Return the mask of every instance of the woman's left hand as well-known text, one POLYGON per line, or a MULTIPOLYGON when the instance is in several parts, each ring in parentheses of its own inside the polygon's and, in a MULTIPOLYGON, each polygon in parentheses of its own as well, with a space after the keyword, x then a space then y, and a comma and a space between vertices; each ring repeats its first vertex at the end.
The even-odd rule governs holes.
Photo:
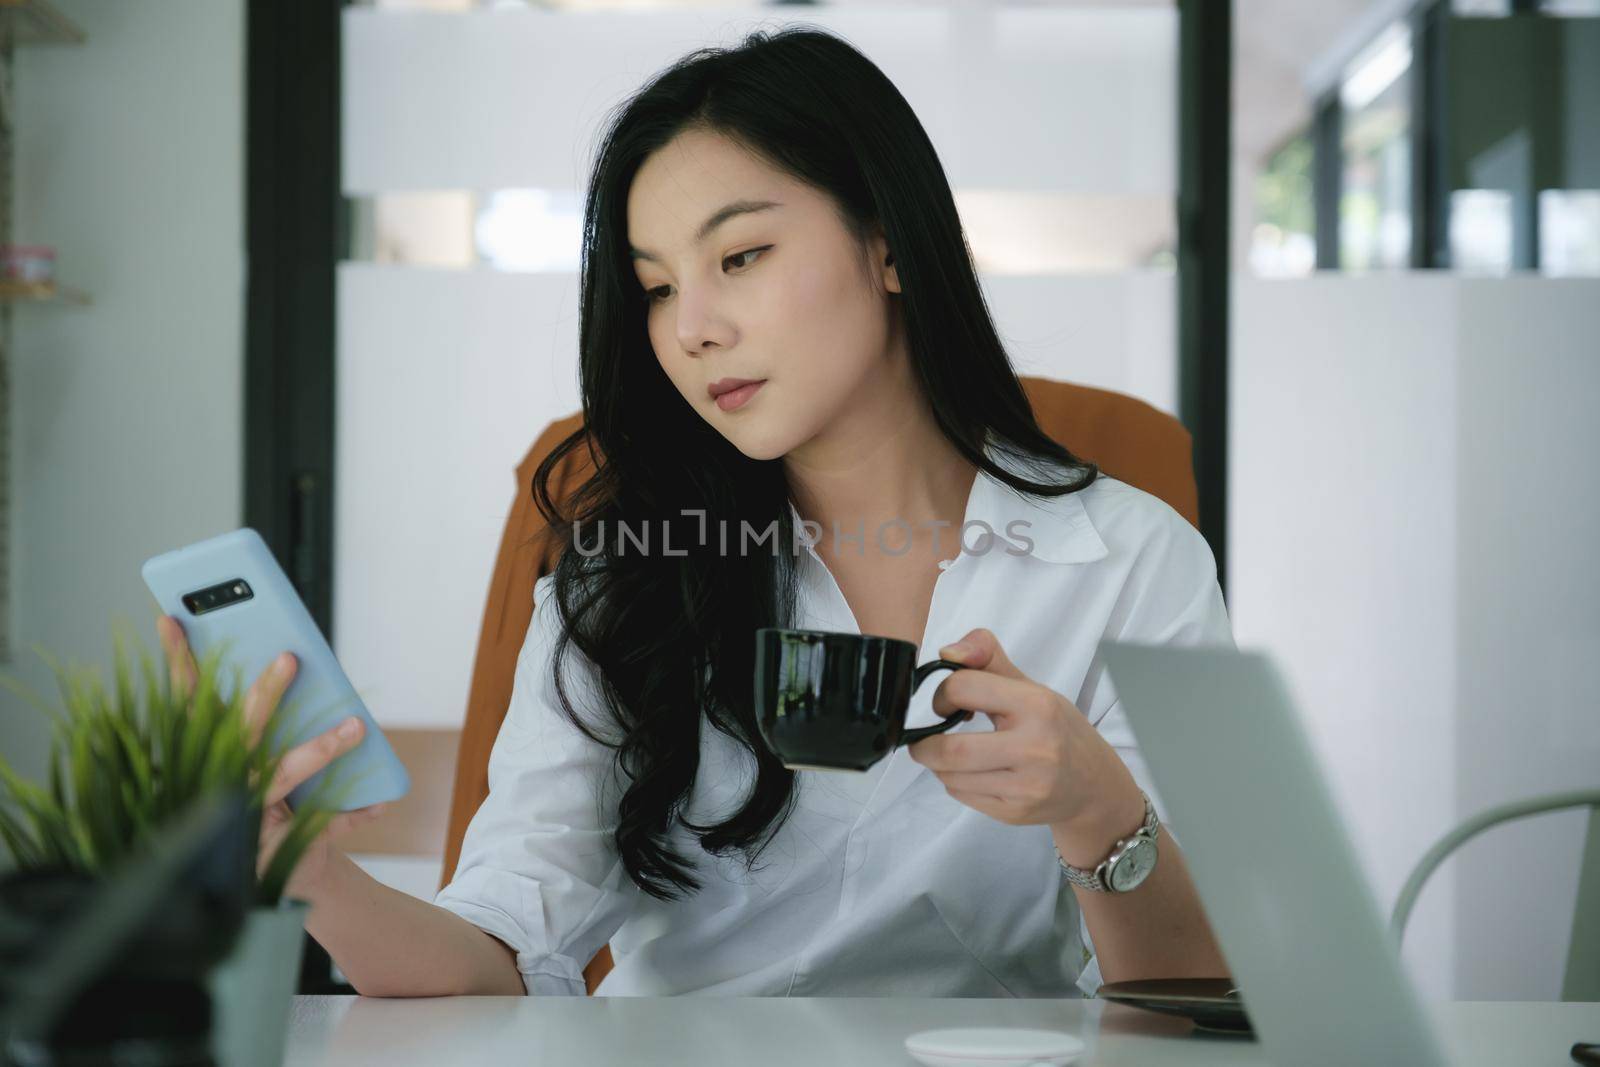
POLYGON ((960 663, 967 669, 951 672, 934 691, 933 709, 945 717, 962 708, 980 710, 995 722, 994 732, 945 732, 910 745, 911 757, 934 772, 953 798, 1002 822, 1015 825, 1044 824, 1069 833, 1076 827, 1087 829, 1124 818, 1129 805, 1143 806, 1136 783, 1116 752, 1069 699, 1028 678, 1009 659, 991 630, 980 628, 940 650, 940 657, 960 663))

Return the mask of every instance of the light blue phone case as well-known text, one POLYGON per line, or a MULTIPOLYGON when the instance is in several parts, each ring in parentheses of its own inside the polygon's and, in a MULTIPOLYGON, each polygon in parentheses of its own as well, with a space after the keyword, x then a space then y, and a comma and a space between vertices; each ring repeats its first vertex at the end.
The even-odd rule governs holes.
POLYGON ((293 652, 298 670, 275 714, 290 716, 276 727, 280 750, 309 739, 353 714, 365 721, 363 741, 287 794, 291 808, 301 807, 331 774, 330 796, 318 806, 349 810, 400 798, 409 791, 409 775, 353 688, 316 623, 262 538, 253 529, 243 528, 154 557, 142 566, 142 576, 164 612, 179 618, 197 662, 219 645, 227 644, 220 683, 231 693, 235 668, 241 672, 238 683, 247 688, 283 650, 293 652), (208 595, 225 602, 209 608, 201 602, 208 595))

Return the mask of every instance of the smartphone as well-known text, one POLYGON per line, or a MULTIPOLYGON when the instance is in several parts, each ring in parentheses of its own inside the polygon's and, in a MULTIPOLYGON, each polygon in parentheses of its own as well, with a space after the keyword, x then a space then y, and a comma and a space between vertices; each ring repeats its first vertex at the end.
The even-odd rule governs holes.
POLYGON ((353 714, 364 721, 366 731, 358 745, 291 790, 287 799, 292 809, 310 801, 319 807, 345 811, 400 798, 410 789, 408 773, 350 683, 325 638, 263 539, 251 528, 242 528, 153 557, 143 564, 142 576, 163 611, 179 619, 197 662, 218 647, 223 649, 219 686, 230 695, 235 684, 248 688, 262 671, 285 649, 297 658, 297 672, 274 713, 273 738, 278 752, 310 739, 353 714))

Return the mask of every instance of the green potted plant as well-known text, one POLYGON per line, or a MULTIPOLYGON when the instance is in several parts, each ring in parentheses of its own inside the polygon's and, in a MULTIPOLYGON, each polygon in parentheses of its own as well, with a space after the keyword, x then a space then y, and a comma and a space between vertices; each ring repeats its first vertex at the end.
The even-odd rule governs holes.
MULTIPOLYGON (((46 869, 99 878, 140 848, 199 796, 218 787, 243 788, 249 797, 254 834, 285 750, 282 726, 292 717, 278 712, 257 726, 246 721, 247 692, 239 671, 232 670, 232 686, 223 686, 226 649, 216 649, 188 672, 159 668, 141 644, 137 679, 130 664, 124 635, 116 633, 113 687, 107 688, 94 668, 64 666, 42 649, 35 649, 56 675, 61 707, 48 705, 15 679, 0 674, 0 681, 53 720, 47 784, 28 782, 0 757, 0 838, 18 870, 46 869)), ((299 859, 338 813, 336 792, 349 787, 329 774, 310 801, 296 808, 275 848, 257 858, 253 907, 230 955, 210 975, 218 1062, 233 1065, 280 1064, 289 1011, 298 981, 307 903, 284 896, 285 888, 299 859)))

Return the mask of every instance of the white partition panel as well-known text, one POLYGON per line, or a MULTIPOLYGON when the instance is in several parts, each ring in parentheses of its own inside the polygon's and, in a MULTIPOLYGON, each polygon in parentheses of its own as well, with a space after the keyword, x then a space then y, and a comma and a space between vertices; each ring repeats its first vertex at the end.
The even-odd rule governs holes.
POLYGON ((573 275, 430 270, 345 263, 339 268, 334 611, 336 652, 381 724, 389 727, 455 727, 462 722, 479 625, 495 554, 514 493, 529 491, 514 482, 514 467, 546 424, 579 408, 576 374, 576 280, 573 275))
MULTIPOLYGON (((1600 395, 1600 283, 1535 279, 1477 280, 1432 273, 1278 281, 1235 278, 1230 457, 1230 608, 1239 644, 1269 649, 1283 665, 1309 722, 1384 907, 1423 851, 1454 822, 1499 801, 1595 782, 1600 773, 1600 728, 1593 706, 1600 652, 1600 572, 1592 558, 1600 537, 1600 482, 1589 467, 1600 443, 1591 407, 1600 395)), ((1466 850, 1425 892, 1406 940, 1407 963, 1432 996, 1550 999, 1557 995, 1575 889, 1574 816, 1502 830, 1466 850)))
MULTIPOLYGON (((1305 713, 1381 901, 1392 902, 1410 865, 1454 819, 1455 656, 1456 282, 1440 274, 1363 279, 1326 275, 1307 280, 1265 280, 1235 276, 1230 415, 1229 598, 1237 642, 1273 652, 1305 713)), ((1407 939, 1408 953, 1433 994, 1444 995, 1451 971, 1450 886, 1443 881, 1431 891, 1407 939)))
POLYGON ((1066 380, 1130 394, 1176 416, 1176 275, 1169 271, 1135 271, 1114 274, 1043 277, 990 277, 982 280, 985 297, 1000 335, 1019 374, 1066 380))
MULTIPOLYGON (((1600 785, 1600 490, 1594 461, 1600 453, 1600 280, 1519 278, 1462 282, 1457 440, 1458 616, 1458 797, 1462 815, 1506 801, 1556 790, 1600 785)), ((1576 847, 1588 816, 1571 811, 1500 828, 1466 847, 1457 864, 1459 991, 1462 999, 1557 999, 1576 892, 1576 847)))
POLYGON ((903 6, 806 9, 803 16, 739 7, 575 13, 525 8, 462 14, 344 9, 343 186, 351 195, 397 189, 581 188, 604 114, 672 61, 697 47, 734 45, 749 30, 800 22, 823 26, 846 37, 882 68, 906 97, 928 131, 954 186, 1170 195, 1175 191, 1176 9, 1123 8, 1103 7, 1044 8, 903 6))

